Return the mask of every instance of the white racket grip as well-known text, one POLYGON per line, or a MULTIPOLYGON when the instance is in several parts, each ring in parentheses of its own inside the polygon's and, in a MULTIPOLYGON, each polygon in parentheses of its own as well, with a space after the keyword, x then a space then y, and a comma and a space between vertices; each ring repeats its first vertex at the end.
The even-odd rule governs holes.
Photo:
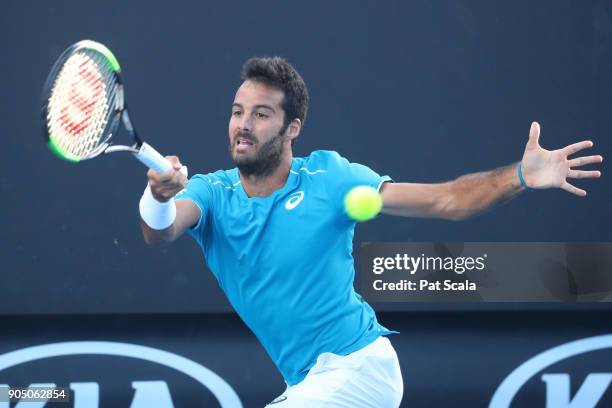
POLYGON ((159 173, 161 173, 172 169, 172 164, 166 159, 150 145, 144 142, 137 153, 133 153, 135 157, 148 167, 154 170, 159 173))

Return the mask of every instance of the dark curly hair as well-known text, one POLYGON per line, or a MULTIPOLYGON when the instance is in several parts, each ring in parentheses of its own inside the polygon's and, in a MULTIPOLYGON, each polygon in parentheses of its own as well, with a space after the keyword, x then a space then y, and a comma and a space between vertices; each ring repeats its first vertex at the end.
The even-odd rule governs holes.
POLYGON ((300 119, 303 126, 308 111, 309 95, 304 80, 291 64, 279 57, 254 57, 246 61, 243 66, 242 73, 242 79, 258 82, 278 88, 284 92, 284 96, 282 107, 285 113, 284 126, 284 130, 296 118, 300 119))

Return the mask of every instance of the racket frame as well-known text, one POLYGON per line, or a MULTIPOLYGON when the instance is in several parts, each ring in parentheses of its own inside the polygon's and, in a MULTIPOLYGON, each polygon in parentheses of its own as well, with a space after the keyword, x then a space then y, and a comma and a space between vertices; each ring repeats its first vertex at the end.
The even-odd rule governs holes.
POLYGON ((41 113, 43 134, 49 148, 60 157, 71 162, 77 162, 97 157, 103 153, 130 152, 142 163, 158 172, 163 172, 172 169, 171 163, 152 147, 140 138, 130 119, 125 101, 122 76, 118 61, 109 49, 102 44, 89 40, 83 40, 68 47, 60 56, 51 69, 43 88, 41 113), (84 48, 99 53, 105 58, 110 67, 115 79, 115 96, 114 107, 108 107, 113 110, 103 132, 103 140, 99 141, 97 146, 83 157, 76 157, 62 151, 53 141, 49 131, 47 118, 48 114, 48 103, 59 72, 69 56, 84 48), (121 121, 134 143, 130 146, 113 144, 113 137, 118 130, 121 121))

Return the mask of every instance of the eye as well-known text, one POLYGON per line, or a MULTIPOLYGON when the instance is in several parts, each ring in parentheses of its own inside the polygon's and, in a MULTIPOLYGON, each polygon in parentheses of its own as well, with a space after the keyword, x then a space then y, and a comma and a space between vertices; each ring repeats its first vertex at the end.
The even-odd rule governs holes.
POLYGON ((261 119, 268 118, 268 115, 265 114, 261 112, 257 112, 256 115, 257 118, 261 119))
POLYGON ((240 116, 242 112, 238 110, 234 110, 236 111, 232 111, 232 116, 240 116))

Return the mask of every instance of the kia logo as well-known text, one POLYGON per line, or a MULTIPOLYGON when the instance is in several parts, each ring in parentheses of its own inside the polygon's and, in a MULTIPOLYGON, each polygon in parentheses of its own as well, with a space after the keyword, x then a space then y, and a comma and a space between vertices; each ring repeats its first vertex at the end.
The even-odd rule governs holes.
MULTIPOLYGON (((139 345, 118 342, 96 341, 78 341, 47 344, 25 348, 0 355, 0 371, 22 364, 52 357, 80 355, 100 355, 124 357, 143 360, 159 364, 185 374, 209 390, 217 400, 222 408, 242 408, 242 404, 238 396, 231 386, 215 373, 209 369, 187 358, 166 351, 139 345)), ((173 404, 167 384, 163 381, 132 381, 132 387, 135 391, 130 408, 149 408, 154 407, 172 408, 173 404)), ((74 394, 74 408, 81 408, 98 407, 98 383, 71 383, 70 387, 74 394)), ((55 387, 55 384, 35 384, 38 386, 55 387)), ((8 403, 0 403, 0 408, 8 407, 8 403)), ((45 403, 37 404, 36 407, 43 407, 45 403)))
MULTIPOLYGON (((582 354, 612 347, 612 335, 602 335, 587 338, 563 344, 536 355, 521 365, 508 375, 496 390, 490 402, 489 408, 504 408, 509 407, 515 396, 530 379, 550 366, 563 360, 582 354)), ((541 376, 542 381, 546 384, 546 407, 583 408, 595 408, 612 381, 612 373, 590 373, 580 386, 572 399, 570 399, 570 373, 546 373, 541 376)))

